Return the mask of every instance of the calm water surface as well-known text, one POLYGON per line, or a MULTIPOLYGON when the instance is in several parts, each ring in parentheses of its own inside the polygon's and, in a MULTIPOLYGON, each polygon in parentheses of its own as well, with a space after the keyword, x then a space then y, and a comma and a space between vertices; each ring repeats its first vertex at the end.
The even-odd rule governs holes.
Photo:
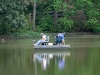
MULTIPOLYGON (((63 51, 53 50, 55 51, 45 51, 37 52, 33 50, 33 45, 32 47, 33 42, 32 41, 33 39, 10 39, 5 41, 4 43, 0 42, 0 75, 100 75, 100 38, 95 36, 90 36, 92 37, 66 37, 66 43, 69 44, 70 44, 71 48, 69 50, 63 51)), ((40 38, 36 38, 33 40, 37 40, 36 41, 40 38)), ((55 39, 50 39, 50 41, 53 41, 55 39)))

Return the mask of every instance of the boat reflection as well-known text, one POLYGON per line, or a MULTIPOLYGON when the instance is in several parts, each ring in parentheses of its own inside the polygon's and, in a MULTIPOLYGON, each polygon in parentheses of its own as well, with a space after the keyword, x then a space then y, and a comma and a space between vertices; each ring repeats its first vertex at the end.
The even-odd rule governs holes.
POLYGON ((41 52, 35 51, 33 54, 33 59, 35 66, 35 72, 36 74, 34 75, 37 75, 37 67, 38 63, 40 63, 43 70, 45 70, 51 66, 49 65, 53 65, 49 63, 51 62, 49 61, 53 61, 56 63, 52 63, 58 66, 59 70, 64 70, 66 64, 65 63, 65 58, 68 56, 70 56, 70 50, 64 51, 60 51, 62 50, 58 51, 57 50, 55 51, 50 51, 52 52, 48 51, 50 52, 46 51, 39 51, 41 52))

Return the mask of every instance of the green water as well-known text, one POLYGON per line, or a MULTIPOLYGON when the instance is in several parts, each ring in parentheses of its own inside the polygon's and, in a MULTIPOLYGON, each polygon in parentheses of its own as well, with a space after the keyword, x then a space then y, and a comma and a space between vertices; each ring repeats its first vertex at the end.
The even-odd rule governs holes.
MULTIPOLYGON (((100 38, 98 37, 94 37, 95 36, 91 37, 66 37, 66 44, 70 44, 71 47, 70 50, 63 52, 64 51, 57 52, 57 50, 53 56, 53 58, 49 59, 46 69, 44 70, 40 62, 36 60, 33 61, 35 55, 37 54, 34 52, 32 44, 33 44, 32 39, 6 39, 4 43, 0 42, 0 75, 100 75, 100 38), (58 59, 57 57, 65 54, 64 62, 64 66, 63 69, 59 69, 57 61, 58 59)), ((37 41, 39 39, 37 38, 33 39, 37 41)), ((50 41, 53 41, 53 39, 50 39, 50 41)), ((54 53, 55 52, 51 52, 50 54, 54 53)))

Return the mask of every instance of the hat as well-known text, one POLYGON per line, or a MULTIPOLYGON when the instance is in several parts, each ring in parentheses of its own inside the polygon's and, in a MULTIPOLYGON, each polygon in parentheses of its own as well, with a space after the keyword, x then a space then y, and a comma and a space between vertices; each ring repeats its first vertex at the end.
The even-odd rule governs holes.
POLYGON ((45 34, 43 33, 39 34, 41 35, 45 34))

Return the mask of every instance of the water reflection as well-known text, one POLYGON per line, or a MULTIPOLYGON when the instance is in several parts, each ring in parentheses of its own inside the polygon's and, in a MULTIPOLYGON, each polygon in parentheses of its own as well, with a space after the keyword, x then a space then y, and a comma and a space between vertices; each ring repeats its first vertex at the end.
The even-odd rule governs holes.
POLYGON ((34 54, 33 56, 33 60, 34 62, 38 61, 41 65, 41 66, 45 71, 47 67, 47 65, 51 64, 50 63, 50 59, 54 58, 53 57, 53 55, 51 54, 47 55, 49 54, 34 54))
POLYGON ((64 69, 65 63, 65 54, 59 54, 55 56, 55 61, 58 66, 59 69, 62 70, 64 69))
POLYGON ((70 50, 66 51, 62 52, 64 51, 57 52, 59 51, 54 52, 56 51, 52 52, 54 51, 50 52, 44 52, 46 51, 41 52, 43 51, 39 52, 34 52, 33 57, 33 59, 35 67, 35 75, 37 75, 38 71, 37 73, 38 69, 38 68, 42 68, 43 71, 44 69, 44 71, 48 69, 49 67, 50 69, 50 66, 54 64, 54 66, 52 67, 56 68, 56 67, 60 70, 64 70, 66 64, 65 61, 67 56, 70 56, 70 50), (37 66, 41 64, 41 67, 37 67, 37 66), (52 60, 53 63, 51 63, 52 60))

